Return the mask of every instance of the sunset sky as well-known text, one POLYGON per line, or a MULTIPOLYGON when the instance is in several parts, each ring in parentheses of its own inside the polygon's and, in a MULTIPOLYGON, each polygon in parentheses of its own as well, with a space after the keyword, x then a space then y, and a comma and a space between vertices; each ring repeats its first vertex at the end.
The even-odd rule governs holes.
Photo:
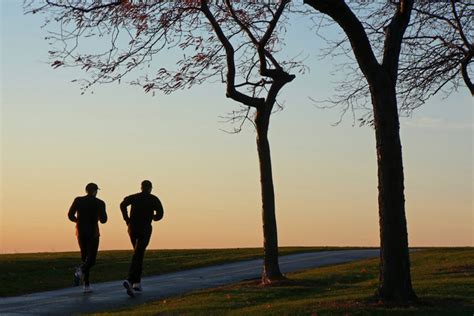
MULTIPOLYGON (((101 189, 98 196, 106 202, 109 222, 101 227, 101 249, 130 249, 129 239, 118 207, 124 196, 138 192, 141 180, 148 179, 154 183, 154 193, 161 199, 165 209, 164 220, 155 224, 150 248, 258 247, 262 245, 260 192, 255 134, 250 125, 239 134, 232 135, 221 131, 233 129, 229 123, 224 123, 220 117, 237 108, 236 103, 226 98, 223 84, 210 83, 169 95, 158 93, 153 97, 137 87, 119 84, 97 86, 92 94, 81 95, 79 86, 71 81, 86 75, 78 69, 52 69, 49 65, 42 16, 22 15, 21 1, 1 1, 1 168, 0 253, 78 250, 73 223, 68 221, 66 214, 75 196, 84 195, 84 187, 89 182, 96 182, 101 189)), ((335 80, 344 74, 336 73, 330 59, 318 60, 317 53, 323 45, 308 29, 307 24, 296 21, 289 31, 288 55, 304 49, 311 72, 296 77, 279 95, 286 108, 272 117, 269 135, 272 153, 279 239, 280 246, 308 246, 327 245, 378 246, 377 186, 374 131, 368 127, 353 127, 350 115, 337 126, 332 125, 339 120, 340 108, 320 110, 308 98, 323 99, 332 96, 335 80), (305 32, 307 36, 291 36, 305 32)), ((474 246, 473 197, 473 103, 465 87, 447 98, 435 97, 400 123, 404 156, 406 205, 410 246, 474 246)))

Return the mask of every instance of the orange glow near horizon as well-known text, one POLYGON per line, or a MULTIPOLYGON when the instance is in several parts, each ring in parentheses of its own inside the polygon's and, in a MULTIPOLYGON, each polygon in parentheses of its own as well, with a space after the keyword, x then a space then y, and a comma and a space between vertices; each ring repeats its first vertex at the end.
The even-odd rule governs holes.
MULTIPOLYGON (((168 95, 157 92, 155 97, 125 83, 144 73, 131 73, 122 83, 98 85, 84 95, 71 80, 88 78, 84 70, 67 67, 54 70, 47 64, 49 45, 44 39, 46 30, 41 28, 44 16, 23 14, 20 1, 1 1, 2 11, 1 61, 0 236, 0 253, 78 251, 74 225, 66 216, 73 199, 84 194, 85 184, 95 181, 101 189, 98 196, 106 202, 109 222, 101 227, 100 249, 132 249, 119 208, 123 197, 139 191, 141 180, 150 179, 165 208, 164 220, 156 223, 149 249, 262 247, 261 207, 258 162, 253 126, 249 123, 237 136, 224 133, 238 126, 222 122, 221 117, 239 108, 238 104, 225 97, 225 86, 220 82, 210 82, 168 95)), ((316 56, 321 50, 321 42, 305 40, 306 25, 299 22, 289 26, 284 54, 304 56, 313 71, 300 74, 277 95, 285 110, 272 115, 269 131, 276 202, 279 246, 378 246, 377 170, 374 135, 372 127, 354 127, 350 111, 339 126, 332 125, 340 119, 340 108, 322 110, 315 107, 308 97, 320 100, 332 98, 336 92, 334 82, 347 75, 337 70, 331 59, 319 60, 316 56)), ((409 118, 401 118, 406 208, 410 246, 474 246, 473 181, 473 140, 474 122, 472 97, 463 86, 446 98, 432 97, 409 118)), ((158 64, 174 63, 168 51, 153 59, 158 64)))

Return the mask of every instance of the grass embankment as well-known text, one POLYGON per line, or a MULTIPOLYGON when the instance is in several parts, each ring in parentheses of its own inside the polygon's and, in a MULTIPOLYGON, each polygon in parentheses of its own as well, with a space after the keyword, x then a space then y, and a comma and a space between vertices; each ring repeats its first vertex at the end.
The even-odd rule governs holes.
POLYGON ((474 248, 453 248, 449 249, 431 249, 413 253, 411 257, 413 285, 420 301, 407 307, 384 306, 371 301, 377 283, 378 273, 378 259, 372 259, 314 269, 289 275, 290 281, 287 285, 275 287, 263 287, 256 282, 245 282, 212 290, 203 291, 188 295, 166 299, 124 310, 98 314, 103 316, 111 313, 121 315, 259 315, 331 315, 335 314, 350 315, 474 315, 474 248))
MULTIPOLYGON (((11 296, 72 286, 74 268, 80 263, 80 256, 78 252, 66 252, 60 253, 10 254, 0 255, 0 297, 11 296)), ((209 249, 187 250, 147 250, 144 262, 144 275, 155 275, 223 263, 259 258, 263 255, 262 248, 242 248, 240 249, 209 249)), ((127 274, 132 254, 132 251, 100 251, 96 263, 91 272, 91 283, 124 279, 127 274)), ((286 247, 279 250, 281 255, 304 252, 337 249, 347 249, 349 248, 319 247, 286 247)))

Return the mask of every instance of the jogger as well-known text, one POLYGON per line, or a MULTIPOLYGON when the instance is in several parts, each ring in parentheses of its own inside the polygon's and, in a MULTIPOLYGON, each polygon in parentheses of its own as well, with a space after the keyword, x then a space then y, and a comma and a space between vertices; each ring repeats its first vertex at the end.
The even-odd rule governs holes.
POLYGON ((84 287, 84 292, 91 292, 89 274, 90 276, 90 270, 96 261, 100 235, 98 222, 105 223, 107 221, 106 206, 104 202, 96 197, 99 187, 94 183, 89 183, 86 187, 87 196, 76 197, 71 206, 68 213, 68 218, 72 221, 76 223, 76 233, 81 253, 82 264, 76 268, 74 276, 75 285, 79 285, 79 282, 82 280, 84 287))
POLYGON ((128 295, 134 296, 135 291, 141 291, 141 280, 143 261, 146 248, 148 246, 152 232, 152 220, 157 221, 163 218, 164 211, 160 200, 155 195, 151 194, 152 188, 152 184, 149 180, 144 180, 141 185, 141 192, 125 197, 120 206, 123 218, 127 225, 130 238, 134 251, 128 277, 123 283, 128 295), (128 214, 127 207, 131 204, 130 217, 128 214))

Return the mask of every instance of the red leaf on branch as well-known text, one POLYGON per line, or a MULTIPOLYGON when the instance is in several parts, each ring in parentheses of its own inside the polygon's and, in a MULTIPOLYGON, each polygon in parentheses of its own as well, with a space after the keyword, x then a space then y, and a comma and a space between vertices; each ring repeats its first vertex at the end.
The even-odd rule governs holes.
POLYGON ((54 61, 51 65, 51 67, 55 68, 55 69, 65 64, 61 61, 58 60, 54 61))

